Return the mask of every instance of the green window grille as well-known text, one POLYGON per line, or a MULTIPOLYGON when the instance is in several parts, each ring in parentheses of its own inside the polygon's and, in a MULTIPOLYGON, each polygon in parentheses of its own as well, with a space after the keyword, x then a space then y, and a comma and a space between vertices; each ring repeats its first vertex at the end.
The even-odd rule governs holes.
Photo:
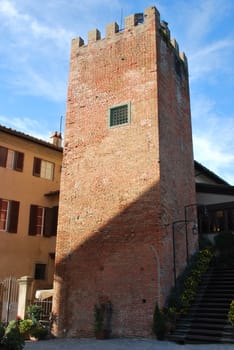
POLYGON ((109 111, 109 123, 110 127, 118 126, 119 125, 128 124, 130 120, 130 113, 129 104, 122 104, 124 105, 115 106, 110 108, 109 111))

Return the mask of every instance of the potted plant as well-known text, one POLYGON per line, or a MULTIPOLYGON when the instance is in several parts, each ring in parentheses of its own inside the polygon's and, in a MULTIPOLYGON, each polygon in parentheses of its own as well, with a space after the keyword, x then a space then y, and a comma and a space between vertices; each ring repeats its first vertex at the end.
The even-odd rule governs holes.
POLYGON ((28 340, 30 336, 30 332, 33 327, 33 321, 30 319, 24 319, 19 322, 19 330, 22 335, 26 341, 27 340, 28 340))
POLYGON ((45 340, 47 338, 48 334, 48 328, 44 326, 39 323, 33 327, 30 331, 30 339, 35 341, 40 340, 45 340))
POLYGON ((153 318, 153 331, 156 336, 158 340, 164 340, 168 329, 168 324, 166 314, 162 311, 159 308, 158 304, 156 304, 156 305, 153 318))
POLYGON ((4 345, 2 343, 5 332, 5 324, 1 323, 0 324, 0 349, 4 349, 3 348, 4 345))
POLYGON ((105 339, 104 324, 104 306, 103 304, 99 305, 96 304, 94 307, 94 328, 96 339, 105 339))
POLYGON ((10 321, 5 330, 4 335, 2 338, 1 343, 2 346, 3 344, 3 349, 10 350, 22 350, 24 347, 24 339, 22 335, 20 334, 19 325, 20 320, 18 319, 10 321))
POLYGON ((107 303, 96 304, 94 307, 94 330, 96 338, 97 339, 106 339, 110 337, 111 331, 111 326, 112 306, 111 302, 107 302, 107 303))
POLYGON ((34 304, 30 305, 29 305, 26 310, 26 315, 28 319, 33 320, 31 321, 35 324, 37 324, 37 321, 38 323, 41 317, 42 311, 42 310, 41 306, 34 304))

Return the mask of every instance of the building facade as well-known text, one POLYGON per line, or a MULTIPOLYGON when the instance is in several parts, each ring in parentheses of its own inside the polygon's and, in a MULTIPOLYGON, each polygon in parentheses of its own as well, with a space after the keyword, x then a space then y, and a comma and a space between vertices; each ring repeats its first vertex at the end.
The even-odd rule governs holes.
MULTIPOLYGON (((1 238, 0 251, 1 260, 0 269, 0 280, 11 276, 18 278, 24 276, 30 276, 35 279, 34 288, 51 288, 53 283, 55 248, 57 225, 58 208, 60 177, 62 157, 62 148, 49 143, 2 126, 0 126, 0 234, 1 238)), ((57 133, 54 138, 57 139, 57 133)))
MULTIPOLYGON (((54 332, 59 336, 93 336, 94 306, 98 304, 112 305, 109 325, 113 336, 147 336, 151 334, 153 314, 156 303, 163 306, 177 276, 186 264, 186 253, 184 207, 196 202, 192 142, 187 59, 184 54, 180 53, 177 42, 172 39, 166 22, 161 22, 159 13, 155 7, 149 7, 141 14, 125 17, 125 28, 121 31, 116 23, 107 24, 104 40, 97 29, 89 32, 87 46, 80 37, 72 41, 65 133, 63 167, 61 177, 59 218, 56 252, 55 293, 52 311, 58 316, 54 332)), ((196 221, 196 210, 185 225, 189 240, 188 255, 192 255, 197 248, 197 236, 192 234, 192 227, 196 221)))
POLYGON ((195 174, 196 188, 198 212, 198 220, 200 237, 205 237, 209 239, 213 242, 217 234, 226 232, 230 232, 234 233, 234 187, 229 184, 224 180, 197 162, 195 162, 195 174))

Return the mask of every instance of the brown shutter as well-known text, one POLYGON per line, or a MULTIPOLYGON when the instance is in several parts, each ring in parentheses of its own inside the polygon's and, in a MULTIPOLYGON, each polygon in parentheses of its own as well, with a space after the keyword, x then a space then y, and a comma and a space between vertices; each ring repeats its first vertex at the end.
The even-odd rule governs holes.
POLYGON ((56 236, 57 232, 57 228, 58 212, 58 206, 56 206, 52 208, 45 208, 44 223, 44 230, 43 235, 46 237, 52 236, 56 236))
POLYGON ((6 167, 7 157, 7 152, 8 152, 7 148, 0 146, 0 166, 2 167, 6 167))
POLYGON ((52 231, 52 235, 56 236, 57 235, 57 231, 58 215, 58 206, 56 206, 52 208, 53 212, 53 222, 52 231))
POLYGON ((30 208, 29 226, 28 234, 31 235, 36 235, 37 233, 37 228, 36 223, 37 225, 37 206, 35 205, 31 205, 30 208))
POLYGON ((17 233, 18 220, 19 210, 19 202, 15 201, 10 201, 9 214, 9 218, 7 231, 11 233, 17 233))
POLYGON ((14 165, 14 169, 17 171, 23 171, 24 155, 25 154, 21 152, 17 152, 16 150, 15 154, 14 165))
POLYGON ((48 237, 50 237, 52 234, 53 218, 53 212, 52 208, 45 208, 44 217, 44 225, 43 236, 48 237))
POLYGON ((41 159, 34 157, 34 162, 33 171, 33 175, 36 176, 40 177, 41 163, 41 159))

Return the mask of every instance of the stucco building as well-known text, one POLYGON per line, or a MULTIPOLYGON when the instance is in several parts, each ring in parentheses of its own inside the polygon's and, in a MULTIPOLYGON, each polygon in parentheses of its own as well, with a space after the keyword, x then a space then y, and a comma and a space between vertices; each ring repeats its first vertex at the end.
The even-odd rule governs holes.
MULTIPOLYGON (((51 288, 53 283, 55 248, 57 225, 58 208, 60 177, 62 157, 62 148, 50 143, 35 138, 5 127, 0 126, 0 234, 1 238, 0 251, 1 262, 0 267, 0 281, 10 276, 18 278, 24 276, 30 276, 35 279, 34 288, 51 288)), ((53 140, 55 143, 60 140, 60 135, 54 134, 53 140)))
MULTIPOLYGON (((186 265, 186 247, 184 234, 176 234, 177 224, 184 224, 184 207, 196 202, 191 126, 187 57, 179 51, 177 42, 172 39, 166 22, 161 22, 159 13, 155 7, 149 7, 141 14, 125 17, 125 28, 121 31, 116 23, 107 24, 104 40, 98 30, 89 31, 87 44, 79 37, 72 41, 65 133, 63 167, 61 176, 60 201, 56 256, 55 291, 53 311, 57 315, 56 334, 60 336, 93 336, 94 304, 112 305, 110 328, 113 336, 150 336, 155 303, 162 307, 174 283, 174 264, 178 274, 186 265), (176 262, 173 256, 173 248, 177 249, 176 262)), ((194 209, 186 226, 189 242, 188 255, 193 254, 197 248, 197 236, 193 235, 192 228, 196 222, 196 211, 194 209)))

